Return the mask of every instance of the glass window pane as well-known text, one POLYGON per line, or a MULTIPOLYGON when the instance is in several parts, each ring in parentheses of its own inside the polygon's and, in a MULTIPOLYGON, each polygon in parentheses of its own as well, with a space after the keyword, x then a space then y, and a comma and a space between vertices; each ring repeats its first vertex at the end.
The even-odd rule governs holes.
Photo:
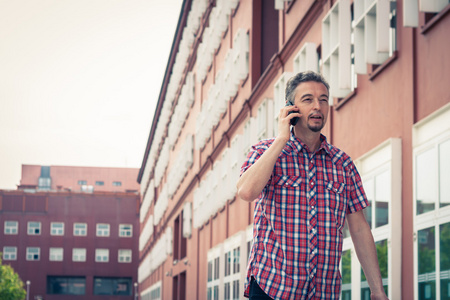
POLYGON ((435 153, 434 149, 431 149, 416 156, 416 194, 417 214, 425 213, 431 211, 435 209, 435 203, 437 196, 436 184, 437 180, 437 173, 435 159, 435 153))
POLYGON ((418 231, 418 271, 419 295, 419 299, 436 299, 435 266, 435 230, 434 226, 429 228, 418 231))
POLYGON ((450 223, 440 225, 440 267, 441 289, 440 287, 441 293, 441 299, 446 300, 450 299, 450 223))
POLYGON ((375 181, 375 186, 376 206, 375 204, 376 227, 387 225, 389 221, 389 206, 391 195, 391 177, 389 171, 386 171, 376 176, 375 181))
POLYGON ((450 154, 450 139, 440 145, 439 150, 439 167, 440 199, 440 208, 445 206, 450 205, 450 158, 449 160, 450 154))
POLYGON ((367 221, 371 229, 372 227, 372 206, 374 202, 375 195, 374 188, 374 179, 372 178, 367 180, 363 181, 363 185, 366 195, 366 196, 369 202, 369 206, 364 209, 363 211, 365 215, 367 221))
POLYGON ((377 252, 377 256, 381 275, 382 276, 383 286, 386 294, 388 294, 388 245, 387 240, 383 240, 375 243, 377 252))
POLYGON ((84 295, 85 291, 86 281, 84 277, 67 277, 47 276, 47 294, 56 294, 77 295, 84 295))
POLYGON ((342 279, 342 292, 341 299, 344 300, 350 300, 351 298, 351 250, 347 250, 342 253, 342 259, 341 257, 342 265, 342 273, 341 271, 342 279))

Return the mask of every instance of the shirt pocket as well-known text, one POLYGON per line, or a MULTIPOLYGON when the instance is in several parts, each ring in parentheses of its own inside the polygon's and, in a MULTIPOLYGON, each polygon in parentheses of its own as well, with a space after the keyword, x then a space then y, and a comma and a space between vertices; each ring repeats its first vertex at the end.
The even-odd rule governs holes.
POLYGON ((299 203, 301 195, 301 187, 303 180, 301 177, 297 176, 281 175, 274 176, 272 183, 274 190, 274 202, 279 204, 283 202, 283 209, 287 205, 291 205, 295 203, 299 203))
POLYGON ((345 183, 331 181, 327 181, 325 185, 326 189, 325 190, 325 196, 326 202, 328 207, 335 219, 335 220, 339 230, 343 227, 345 218, 346 210, 346 195, 345 190, 346 186, 345 183))

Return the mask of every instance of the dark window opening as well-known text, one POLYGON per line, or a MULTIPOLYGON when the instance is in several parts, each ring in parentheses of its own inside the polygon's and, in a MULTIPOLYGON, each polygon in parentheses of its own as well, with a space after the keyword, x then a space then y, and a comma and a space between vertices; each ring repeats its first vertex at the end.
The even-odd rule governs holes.
POLYGON ((132 278, 112 277, 94 277, 94 295, 119 295, 132 296, 132 278))
POLYGON ((73 295, 85 295, 86 283, 85 277, 75 277, 53 276, 47 276, 47 294, 73 295))

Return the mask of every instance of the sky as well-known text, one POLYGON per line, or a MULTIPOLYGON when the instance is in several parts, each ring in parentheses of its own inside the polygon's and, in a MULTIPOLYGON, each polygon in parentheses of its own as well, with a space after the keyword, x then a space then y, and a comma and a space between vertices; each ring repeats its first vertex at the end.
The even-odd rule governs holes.
POLYGON ((140 168, 179 16, 183 0, 0 0, 0 189, 16 189, 20 181, 22 164, 72 166, 88 166, 140 168))

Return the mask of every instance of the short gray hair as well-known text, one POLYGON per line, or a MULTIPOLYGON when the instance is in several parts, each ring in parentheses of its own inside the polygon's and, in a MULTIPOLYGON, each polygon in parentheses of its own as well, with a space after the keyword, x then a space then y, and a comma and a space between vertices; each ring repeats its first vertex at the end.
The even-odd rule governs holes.
POLYGON ((301 72, 297 74, 289 79, 286 85, 285 93, 286 101, 290 101, 294 104, 295 92, 295 91, 298 85, 303 82, 308 82, 312 81, 322 83, 327 88, 328 94, 329 92, 329 85, 325 79, 321 74, 311 71, 304 71, 306 72, 301 72))

